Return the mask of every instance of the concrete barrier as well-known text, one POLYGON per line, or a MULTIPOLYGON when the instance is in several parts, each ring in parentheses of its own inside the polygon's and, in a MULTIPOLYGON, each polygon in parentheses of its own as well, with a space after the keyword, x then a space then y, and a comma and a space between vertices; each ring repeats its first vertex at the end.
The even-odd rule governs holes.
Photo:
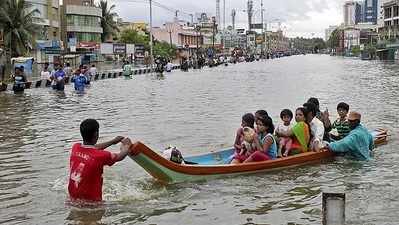
MULTIPOLYGON (((96 73, 94 77, 94 80, 106 79, 107 78, 115 78, 123 76, 123 74, 122 70, 114 70, 112 71, 105 71, 96 73)), ((33 81, 28 83, 26 89, 33 88, 39 88, 50 87, 51 85, 51 81, 47 80, 35 80, 33 81)), ((151 68, 136 68, 138 69, 133 69, 132 73, 133 75, 146 74, 151 73, 151 68)), ((8 91, 12 91, 13 84, 8 84, 6 90, 8 91)), ((65 84, 69 84, 73 81, 71 81, 71 77, 67 77, 65 81, 65 84)), ((179 69, 181 67, 178 65, 174 65, 173 67, 174 71, 175 69, 179 69)))

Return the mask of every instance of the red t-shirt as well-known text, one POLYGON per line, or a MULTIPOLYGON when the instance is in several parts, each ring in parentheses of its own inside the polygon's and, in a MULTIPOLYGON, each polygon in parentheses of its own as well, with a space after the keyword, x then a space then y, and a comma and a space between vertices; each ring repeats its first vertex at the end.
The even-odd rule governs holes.
POLYGON ((107 151, 95 149, 94 146, 84 146, 79 143, 73 145, 71 154, 70 159, 70 175, 68 189, 71 200, 75 200, 102 201, 102 188, 103 180, 102 176, 103 172, 103 166, 107 165, 112 166, 116 161, 116 154, 107 151))

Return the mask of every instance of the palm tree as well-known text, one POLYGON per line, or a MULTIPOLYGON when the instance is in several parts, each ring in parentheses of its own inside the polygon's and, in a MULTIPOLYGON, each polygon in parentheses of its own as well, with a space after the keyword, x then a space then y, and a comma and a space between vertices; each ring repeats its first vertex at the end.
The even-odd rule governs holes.
POLYGON ((32 5, 24 0, 6 0, 7 2, 0 10, 0 22, 4 32, 4 40, 5 44, 9 49, 9 56, 16 56, 25 54, 28 49, 32 46, 33 38, 33 34, 36 34, 37 26, 33 22, 33 18, 35 14, 40 13, 39 9, 31 9, 32 5))
POLYGON ((108 9, 108 4, 107 0, 100 0, 98 7, 100 7, 102 10, 101 25, 103 29, 103 32, 101 36, 102 42, 105 42, 109 36, 114 34, 116 32, 114 31, 119 31, 119 30, 116 23, 114 19, 119 15, 115 12, 111 12, 114 10, 115 6, 113 3, 108 9))

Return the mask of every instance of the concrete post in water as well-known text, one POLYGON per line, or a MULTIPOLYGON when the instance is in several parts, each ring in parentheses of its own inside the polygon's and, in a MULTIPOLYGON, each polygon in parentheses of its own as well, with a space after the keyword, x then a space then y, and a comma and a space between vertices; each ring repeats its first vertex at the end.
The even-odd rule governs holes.
POLYGON ((322 197, 322 205, 323 225, 344 225, 345 223, 345 193, 329 193, 323 192, 322 197))

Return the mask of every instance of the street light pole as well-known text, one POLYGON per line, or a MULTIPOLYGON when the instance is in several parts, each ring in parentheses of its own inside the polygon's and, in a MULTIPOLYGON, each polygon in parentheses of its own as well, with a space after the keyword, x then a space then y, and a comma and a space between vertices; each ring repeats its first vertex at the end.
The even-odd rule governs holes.
POLYGON ((214 49, 215 47, 215 32, 216 18, 214 17, 212 17, 213 26, 213 30, 212 43, 213 50, 216 50, 214 49))
POLYGON ((153 66, 153 44, 152 27, 152 0, 149 0, 150 8, 150 64, 151 66, 150 67, 152 72, 153 66))

